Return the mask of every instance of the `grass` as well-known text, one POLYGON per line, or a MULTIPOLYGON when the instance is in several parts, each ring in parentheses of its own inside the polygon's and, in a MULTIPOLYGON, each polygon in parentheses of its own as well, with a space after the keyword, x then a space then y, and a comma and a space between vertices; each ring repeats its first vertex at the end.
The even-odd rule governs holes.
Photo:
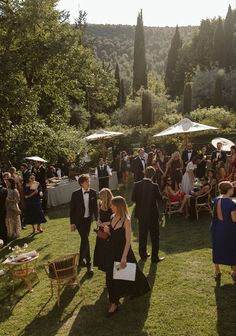
MULTIPOLYGON (((119 313, 109 320, 104 317, 108 304, 106 295, 104 274, 96 269, 93 279, 86 278, 84 269, 80 275, 82 285, 81 289, 65 289, 61 298, 61 306, 57 308, 56 297, 50 298, 49 282, 43 268, 44 263, 59 256, 69 253, 78 251, 80 242, 78 233, 69 231, 68 206, 57 209, 51 209, 44 233, 33 237, 29 235, 31 228, 22 232, 22 237, 11 243, 11 246, 20 245, 27 241, 30 250, 35 249, 39 251, 38 271, 40 279, 39 283, 34 282, 34 293, 28 293, 24 284, 19 282, 13 296, 11 289, 10 278, 6 275, 0 278, 0 336, 51 336, 55 335, 72 336, 116 336, 120 335, 127 336, 185 336, 206 336, 210 335, 231 336, 236 336, 236 286, 233 285, 227 267, 223 268, 223 276, 221 288, 215 288, 211 258, 211 246, 209 229, 210 219, 207 215, 202 214, 199 221, 189 222, 178 216, 173 215, 171 220, 161 217, 161 250, 160 255, 167 258, 159 265, 152 265, 149 260, 144 263, 138 263, 148 277, 152 290, 149 294, 132 301, 125 299, 119 313)), ((137 257, 137 225, 133 220, 133 247, 137 257)), ((121 190, 120 193, 125 194, 131 211, 133 210, 128 191, 121 190)), ((7 247, 0 251, 1 261, 10 253, 7 247)), ((95 235, 91 229, 92 252, 94 247, 95 235)))

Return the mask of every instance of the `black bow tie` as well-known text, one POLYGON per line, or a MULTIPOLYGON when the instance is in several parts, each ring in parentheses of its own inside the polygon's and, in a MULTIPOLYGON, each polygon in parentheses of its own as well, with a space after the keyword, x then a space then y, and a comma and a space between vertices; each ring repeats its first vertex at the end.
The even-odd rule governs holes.
POLYGON ((143 161, 146 159, 142 158, 140 159, 143 161))
POLYGON ((188 150, 188 153, 192 153, 192 150, 188 150))
POLYGON ((89 194, 89 191, 84 191, 84 194, 89 194))

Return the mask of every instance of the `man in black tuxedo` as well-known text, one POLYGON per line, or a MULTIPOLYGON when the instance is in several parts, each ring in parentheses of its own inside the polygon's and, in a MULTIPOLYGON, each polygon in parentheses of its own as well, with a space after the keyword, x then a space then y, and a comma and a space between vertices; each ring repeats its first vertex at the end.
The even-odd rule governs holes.
POLYGON ((183 161, 184 165, 185 168, 189 162, 190 162, 192 158, 197 156, 197 152, 193 149, 192 143, 188 142, 190 143, 187 143, 186 149, 182 152, 182 156, 181 157, 183 161))
POLYGON ((112 173, 110 167, 106 164, 104 163, 104 159, 100 157, 99 164, 96 169, 95 174, 98 179, 99 183, 99 191, 104 188, 109 188, 109 179, 112 175, 112 173))
POLYGON ((25 189, 25 187, 28 182, 29 177, 31 174, 26 163, 22 163, 20 167, 20 168, 22 175, 23 182, 22 183, 23 189, 25 189))
POLYGON ((218 142, 217 145, 217 149, 212 152, 211 159, 212 165, 212 169, 215 169, 217 164, 219 161, 223 161, 225 164, 227 158, 226 154, 222 149, 223 144, 220 142, 218 142))
POLYGON ((164 258, 159 257, 159 215, 158 204, 157 202, 162 200, 162 197, 159 188, 158 184, 153 183, 152 180, 155 174, 155 169, 150 166, 145 169, 145 176, 143 180, 135 183, 132 195, 132 199, 135 204, 135 216, 138 220, 139 226, 139 253, 140 257, 144 260, 150 256, 147 252, 147 242, 148 232, 150 232, 150 236, 152 244, 152 250, 151 261, 154 263, 158 262, 164 259, 164 258))
POLYGON ((86 265, 89 275, 92 276, 93 275, 93 271, 91 267, 91 262, 89 240, 89 236, 91 224, 94 215, 96 222, 98 218, 97 196, 95 190, 90 188, 90 179, 88 175, 84 174, 80 176, 78 181, 81 189, 76 190, 72 195, 70 206, 70 217, 71 231, 75 231, 77 229, 81 238, 80 251, 79 266, 84 266, 84 258, 86 261, 86 265))
POLYGON ((144 177, 144 173, 146 165, 145 161, 144 154, 145 153, 143 148, 140 148, 138 151, 138 156, 133 160, 132 165, 132 170, 134 174, 134 182, 136 182, 141 181, 144 177))

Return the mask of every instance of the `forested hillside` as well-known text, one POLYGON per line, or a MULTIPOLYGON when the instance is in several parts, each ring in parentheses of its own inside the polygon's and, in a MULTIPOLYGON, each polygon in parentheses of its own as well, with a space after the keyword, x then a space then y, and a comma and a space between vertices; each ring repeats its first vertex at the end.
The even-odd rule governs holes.
MULTIPOLYGON (((115 68, 115 63, 118 61, 120 68, 122 78, 124 78, 126 82, 126 87, 131 85, 133 61, 135 26, 123 25, 107 25, 89 24, 87 28, 87 37, 90 41, 98 58, 115 68)), ((145 35, 146 55, 148 71, 152 71, 159 76, 163 78, 165 69, 166 60, 172 37, 175 31, 175 27, 145 27, 144 31, 145 35)), ((191 41, 194 34, 198 29, 197 27, 187 26, 189 27, 180 27, 179 31, 184 44, 185 43, 191 41)))

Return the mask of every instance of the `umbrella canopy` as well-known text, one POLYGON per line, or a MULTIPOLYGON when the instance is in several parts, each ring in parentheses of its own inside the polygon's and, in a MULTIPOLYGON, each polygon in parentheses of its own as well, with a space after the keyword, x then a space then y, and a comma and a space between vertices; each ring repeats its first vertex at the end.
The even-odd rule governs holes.
POLYGON ((159 133, 153 136, 156 137, 171 135, 179 133, 179 134, 184 133, 189 133, 201 131, 217 129, 216 127, 204 125, 199 123, 193 122, 189 119, 186 118, 181 120, 178 123, 159 133))
POLYGON ((122 135, 124 133, 118 132, 116 132, 110 131, 101 130, 81 139, 81 141, 90 141, 102 139, 109 139, 118 136, 122 135))
POLYGON ((217 143, 221 142, 222 144, 222 150, 225 151, 230 151, 231 146, 235 145, 234 144, 233 142, 225 138, 223 138, 217 137, 219 138, 214 138, 211 142, 214 147, 217 148, 217 143))
POLYGON ((38 156, 33 156, 29 157, 26 157, 25 159, 33 161, 43 162, 47 162, 47 161, 38 156))

